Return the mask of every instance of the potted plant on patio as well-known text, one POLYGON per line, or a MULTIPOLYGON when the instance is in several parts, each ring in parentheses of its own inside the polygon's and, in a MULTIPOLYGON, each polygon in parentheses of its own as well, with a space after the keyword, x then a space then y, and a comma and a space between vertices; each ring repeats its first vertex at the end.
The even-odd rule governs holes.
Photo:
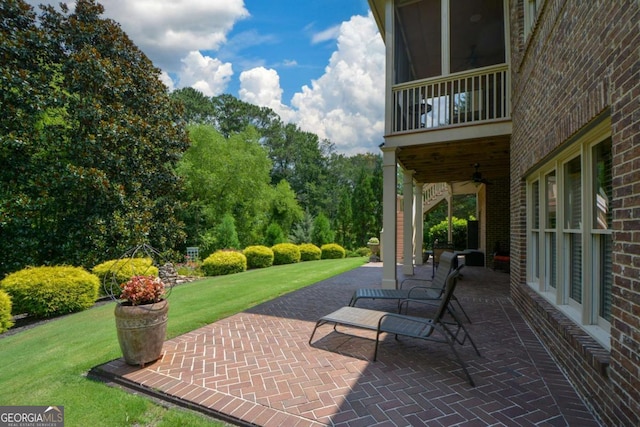
MULTIPOLYGON (((169 306, 167 298, 175 280, 174 269, 170 263, 166 263, 158 268, 150 268, 144 271, 133 271, 133 275, 125 283, 117 284, 119 270, 115 270, 106 276, 104 282, 106 291, 117 303, 114 312, 118 341, 126 364, 142 366, 161 358, 163 344, 165 340, 169 306)), ((141 256, 154 259, 152 255, 158 255, 156 251, 144 244, 132 250, 131 256, 125 256, 116 264, 121 270, 123 265, 133 264, 132 260, 141 256)))
POLYGON ((165 298, 165 286, 161 279, 153 276, 137 275, 121 285, 122 291, 120 297, 121 301, 115 307, 115 317, 118 340, 125 360, 128 364, 143 366, 160 358, 164 341, 166 336, 166 327, 169 307, 168 302, 165 298))
POLYGON ((370 262, 376 262, 380 261, 379 256, 378 257, 380 244, 378 237, 371 237, 368 242, 367 245, 371 251, 370 262))

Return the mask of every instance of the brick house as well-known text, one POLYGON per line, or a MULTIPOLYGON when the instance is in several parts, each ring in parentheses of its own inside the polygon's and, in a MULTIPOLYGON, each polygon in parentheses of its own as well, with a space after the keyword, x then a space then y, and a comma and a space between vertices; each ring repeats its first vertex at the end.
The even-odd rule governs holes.
POLYGON ((509 250, 511 295, 523 315, 584 398, 606 425, 635 425, 640 417, 640 123, 640 3, 636 0, 368 0, 386 46, 385 137, 381 147, 384 165, 383 220, 383 287, 397 287, 396 264, 387 260, 403 259, 402 272, 411 275, 415 264, 422 262, 422 219, 430 187, 446 183, 453 194, 475 192, 479 225, 479 249, 485 253, 487 266, 492 266, 491 251, 497 242, 509 250), (404 180, 403 209, 396 209, 396 167, 401 167, 404 180), (402 230, 397 230, 398 215, 402 215, 402 230))

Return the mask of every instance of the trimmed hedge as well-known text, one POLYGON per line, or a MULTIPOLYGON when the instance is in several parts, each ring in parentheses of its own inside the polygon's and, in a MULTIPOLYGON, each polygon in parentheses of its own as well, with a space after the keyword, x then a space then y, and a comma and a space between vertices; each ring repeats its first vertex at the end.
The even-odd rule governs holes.
POLYGON ((300 250, 298 246, 292 243, 282 243, 274 245, 271 249, 274 251, 274 265, 278 265, 291 264, 295 263, 300 262, 301 256, 300 250))
POLYGON ((320 260, 322 252, 320 248, 313 244, 309 243, 299 244, 299 246, 301 257, 301 261, 307 261, 320 260))
MULTIPOLYGON (((151 258, 125 258, 106 261, 92 268, 92 273, 98 277, 100 282, 100 295, 105 295, 109 289, 105 290, 104 287, 105 276, 109 275, 108 280, 114 281, 113 285, 118 285, 127 282, 131 277, 139 275, 158 277, 159 272, 157 267, 152 265, 153 262, 151 258)), ((114 291, 119 294, 119 288, 114 291)), ((108 286, 112 285, 110 282, 108 286)))
POLYGON ((372 255, 372 254, 371 250, 367 247, 359 247, 361 248, 357 248, 354 252, 355 256, 366 257, 368 257, 372 255))
POLYGON ((14 323, 12 319, 11 310, 12 305, 10 296, 4 291, 0 289, 0 334, 6 331, 13 326, 14 323))
POLYGON ((335 243, 328 244, 322 245, 321 249, 322 253, 321 258, 324 259, 338 259, 345 258, 346 254, 345 249, 341 246, 335 243))
POLYGON ((12 310, 14 314, 20 314, 27 313, 36 317, 48 317, 80 311, 92 307, 97 297, 100 284, 98 277, 79 267, 64 266, 30 267, 10 274, 0 281, 0 289, 4 289, 11 297, 13 306, 12 310))
POLYGON ((244 249, 243 253, 246 257, 247 261, 247 266, 249 269, 256 268, 264 268, 272 266, 274 261, 274 253, 271 248, 265 246, 257 245, 255 246, 250 246, 244 249))
POLYGON ((212 254, 203 261, 202 268, 203 271, 206 276, 216 276, 232 274, 246 271, 247 267, 247 258, 243 253, 229 250, 219 250, 212 254))

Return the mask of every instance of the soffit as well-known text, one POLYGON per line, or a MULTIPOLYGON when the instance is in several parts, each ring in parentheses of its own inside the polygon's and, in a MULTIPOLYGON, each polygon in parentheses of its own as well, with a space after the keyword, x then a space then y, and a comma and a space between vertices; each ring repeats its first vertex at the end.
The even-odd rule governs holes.
POLYGON ((479 163, 479 171, 482 175, 482 178, 490 181, 509 177, 509 152, 510 136, 502 136, 438 143, 433 143, 402 147, 397 149, 397 158, 403 169, 413 171, 415 181, 421 183, 448 182, 469 181, 475 171, 474 165, 479 163))

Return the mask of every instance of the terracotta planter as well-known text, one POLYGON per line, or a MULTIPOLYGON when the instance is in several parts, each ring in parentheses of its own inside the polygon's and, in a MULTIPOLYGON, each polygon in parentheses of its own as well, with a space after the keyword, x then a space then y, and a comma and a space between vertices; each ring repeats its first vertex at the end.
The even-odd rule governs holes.
POLYGON ((161 358, 163 344, 166 337, 166 327, 169 307, 167 299, 156 303, 136 306, 117 304, 115 310, 115 316, 118 339, 125 362, 131 365, 138 365, 142 367, 146 364, 161 358))

